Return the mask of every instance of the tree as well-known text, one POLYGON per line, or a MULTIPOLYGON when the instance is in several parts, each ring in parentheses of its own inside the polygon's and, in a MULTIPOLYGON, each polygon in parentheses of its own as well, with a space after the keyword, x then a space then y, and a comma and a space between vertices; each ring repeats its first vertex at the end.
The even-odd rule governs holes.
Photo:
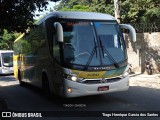
POLYGON ((149 9, 147 9, 144 15, 145 16, 142 20, 145 22, 154 22, 152 21, 159 23, 160 17, 160 1, 156 0, 150 0, 150 3, 147 5, 149 5, 149 9))
MULTIPOLYGON (((160 1, 154 0, 119 0, 118 4, 119 4, 121 18, 121 22, 124 23, 130 23, 147 22, 151 22, 156 21, 160 19, 160 1)), ((114 0, 110 0, 110 2, 106 2, 106 0, 93 0, 91 10, 92 11, 106 13, 110 14, 114 16, 114 0)))
POLYGON ((12 50, 13 50, 13 46, 14 40, 21 34, 19 33, 10 33, 5 29, 4 28, 3 34, 0 38, 0 50, 9 50, 7 49, 12 50))
POLYGON ((79 5, 74 5, 73 8, 68 8, 64 7, 61 11, 89 11, 89 6, 79 5))
POLYGON ((160 2, 156 0, 121 0, 121 5, 120 3, 121 9, 121 16, 122 22, 135 22, 133 23, 140 22, 153 22, 158 20, 159 18, 160 20, 160 2))
POLYGON ((114 1, 112 0, 93 0, 90 6, 90 11, 97 12, 99 12, 109 14, 114 15, 114 1))
POLYGON ((61 0, 60 4, 56 6, 55 5, 55 10, 62 11, 89 11, 90 4, 92 0, 61 0))
POLYGON ((3 33, 3 29, 7 29, 10 33, 10 31, 24 32, 28 27, 29 26, 33 24, 34 11, 38 8, 41 12, 42 11, 44 7, 45 8, 47 4, 47 0, 11 0, 0 0, 0 31, 1 35, 3 33))
POLYGON ((80 1, 74 0, 62 0, 59 5, 56 6, 55 9, 61 11, 88 11, 97 12, 106 13, 114 15, 114 9, 113 0, 78 0, 80 1))
MULTIPOLYGON (((122 23, 129 23, 146 22, 156 22, 160 20, 160 1, 156 0, 119 0, 119 5, 121 18, 120 18, 122 23)), ((57 10, 74 10, 75 6, 79 5, 88 6, 87 9, 87 11, 99 12, 113 15, 114 17, 114 0, 87 0, 89 1, 83 0, 78 0, 80 1, 74 0, 62 0, 60 4, 57 7, 56 5, 57 10)), ((86 9, 79 9, 77 10, 83 11, 86 9)))

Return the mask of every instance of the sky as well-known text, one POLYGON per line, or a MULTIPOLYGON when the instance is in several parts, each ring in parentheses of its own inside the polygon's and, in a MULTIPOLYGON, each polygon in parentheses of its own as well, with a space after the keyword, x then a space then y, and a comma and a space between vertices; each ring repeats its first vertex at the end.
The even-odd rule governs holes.
POLYGON ((49 14, 49 10, 52 9, 53 9, 54 6, 59 4, 61 2, 59 1, 55 3, 55 2, 48 1, 47 9, 41 12, 40 13, 37 9, 35 12, 36 16, 35 15, 35 19, 41 18, 39 17, 46 15, 48 12, 49 14))

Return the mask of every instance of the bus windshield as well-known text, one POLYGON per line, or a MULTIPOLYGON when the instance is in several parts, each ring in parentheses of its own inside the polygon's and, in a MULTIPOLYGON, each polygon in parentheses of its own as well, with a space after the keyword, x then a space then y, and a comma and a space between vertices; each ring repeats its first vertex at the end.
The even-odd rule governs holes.
POLYGON ((64 58, 63 62, 67 65, 72 64, 70 65, 93 66, 107 66, 112 65, 116 63, 117 64, 127 59, 126 52, 125 43, 124 45, 124 40, 120 31, 119 30, 118 24, 115 22, 96 22, 98 21, 92 22, 88 22, 68 21, 62 21, 61 23, 63 27, 64 41, 63 46, 64 58))
POLYGON ((2 65, 6 67, 13 67, 13 53, 1 53, 2 57, 2 65))

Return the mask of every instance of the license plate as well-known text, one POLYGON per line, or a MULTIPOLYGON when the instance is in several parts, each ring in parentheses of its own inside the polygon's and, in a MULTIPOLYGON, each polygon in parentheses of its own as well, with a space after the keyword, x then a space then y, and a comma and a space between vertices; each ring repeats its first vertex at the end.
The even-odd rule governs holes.
POLYGON ((98 87, 97 91, 105 91, 109 90, 109 86, 100 86, 102 87, 98 87))

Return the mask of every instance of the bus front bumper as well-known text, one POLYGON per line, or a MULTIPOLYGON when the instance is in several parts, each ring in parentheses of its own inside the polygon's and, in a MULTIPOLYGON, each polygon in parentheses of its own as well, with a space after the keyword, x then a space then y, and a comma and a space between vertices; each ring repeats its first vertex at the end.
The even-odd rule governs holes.
POLYGON ((6 75, 5 74, 7 75, 8 74, 13 74, 14 72, 13 67, 2 67, 1 72, 0 70, 0 74, 6 75))
POLYGON ((75 82, 71 81, 67 79, 63 80, 65 81, 65 87, 64 91, 65 93, 65 97, 78 97, 82 96, 95 95, 109 93, 113 92, 124 91, 128 90, 129 86, 129 76, 126 77, 119 80, 119 81, 107 83, 91 84, 87 84, 75 82))

